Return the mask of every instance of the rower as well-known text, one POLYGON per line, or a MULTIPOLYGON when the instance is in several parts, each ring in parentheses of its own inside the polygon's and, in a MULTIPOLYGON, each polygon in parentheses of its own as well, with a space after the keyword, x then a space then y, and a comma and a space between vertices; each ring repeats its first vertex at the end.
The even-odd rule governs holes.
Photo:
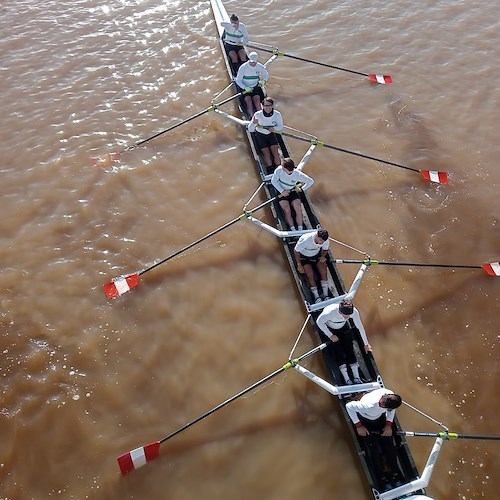
POLYGON ((248 126, 249 132, 256 132, 255 136, 257 144, 261 151, 268 174, 272 173, 281 162, 278 149, 278 140, 275 132, 279 132, 283 130, 284 126, 282 116, 280 112, 274 109, 274 101, 268 96, 264 98, 261 104, 262 109, 256 112, 253 116, 251 121, 248 126))
POLYGON ((319 328, 332 342, 335 358, 340 371, 347 385, 362 383, 359 371, 359 366, 354 352, 351 328, 349 324, 349 319, 352 318, 354 324, 359 331, 363 341, 365 353, 371 352, 372 348, 368 341, 366 332, 360 318, 359 311, 355 308, 350 300, 344 299, 340 302, 326 306, 318 317, 316 323, 319 328), (348 372, 347 363, 353 376, 352 380, 348 372))
POLYGON ((310 288, 316 303, 321 302, 322 298, 319 295, 313 266, 316 268, 320 276, 320 282, 324 299, 328 298, 329 294, 327 276, 327 256, 329 248, 329 236, 328 231, 322 228, 318 228, 317 232, 302 235, 297 242, 294 249, 298 272, 307 276, 310 288))
POLYGON ((307 189, 314 183, 314 180, 303 172, 296 169, 294 161, 290 158, 282 158, 281 165, 276 168, 271 179, 272 184, 281 196, 279 203, 284 213, 286 221, 292 231, 296 231, 296 224, 298 230, 303 230, 303 219, 300 192, 307 189), (292 216, 292 207, 295 212, 295 222, 292 216))
POLYGON ((401 485, 402 477, 397 461, 397 452, 392 437, 393 433, 392 428, 396 410, 402 403, 402 398, 387 388, 381 388, 366 394, 356 401, 351 401, 346 404, 346 409, 349 416, 356 428, 357 434, 367 440, 368 452, 376 470, 376 475, 384 481, 383 487, 393 487, 401 485))
POLYGON ((262 64, 258 62, 258 54, 252 51, 249 55, 249 60, 239 67, 235 81, 240 90, 246 92, 244 98, 247 109, 248 116, 252 117, 254 112, 261 109, 261 103, 265 96, 262 88, 267 82, 269 78, 269 74, 266 68, 262 64))
POLYGON ((247 55, 243 45, 248 43, 249 37, 245 24, 241 23, 236 15, 232 14, 230 18, 230 22, 224 21, 220 23, 225 30, 222 37, 225 51, 231 61, 232 70, 233 74, 236 74, 241 64, 247 61, 247 55))

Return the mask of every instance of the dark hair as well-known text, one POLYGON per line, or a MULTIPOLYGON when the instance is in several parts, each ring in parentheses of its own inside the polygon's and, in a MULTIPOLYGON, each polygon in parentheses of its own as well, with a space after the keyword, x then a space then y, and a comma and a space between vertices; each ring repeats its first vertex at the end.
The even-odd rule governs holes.
POLYGON ((354 308, 351 301, 349 300, 344 299, 340 302, 339 307, 339 312, 346 315, 352 315, 354 310, 354 308))
POLYGON ((318 229, 317 234, 323 241, 327 241, 329 237, 329 234, 327 230, 322 228, 320 229, 318 229))
POLYGON ((230 17, 230 21, 233 22, 239 21, 238 17, 234 14, 233 13, 230 17))
POLYGON ((385 404, 385 408, 391 409, 395 409, 402 405, 402 399, 399 395, 395 394, 388 394, 386 395, 385 404))
POLYGON ((290 158, 288 157, 286 157, 282 159, 282 167, 289 171, 290 171, 294 170, 295 166, 295 165, 294 161, 290 158))
POLYGON ((262 100, 262 104, 266 103, 272 106, 274 106, 274 102, 272 98, 268 97, 266 97, 262 100))

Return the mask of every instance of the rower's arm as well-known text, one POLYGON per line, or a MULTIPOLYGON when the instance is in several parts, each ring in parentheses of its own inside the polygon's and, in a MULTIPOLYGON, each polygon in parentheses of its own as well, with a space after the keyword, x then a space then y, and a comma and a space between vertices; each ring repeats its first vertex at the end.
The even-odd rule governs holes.
POLYGON ((319 329, 329 338, 331 338, 332 334, 327 325, 328 317, 326 314, 322 313, 317 317, 316 323, 319 329))

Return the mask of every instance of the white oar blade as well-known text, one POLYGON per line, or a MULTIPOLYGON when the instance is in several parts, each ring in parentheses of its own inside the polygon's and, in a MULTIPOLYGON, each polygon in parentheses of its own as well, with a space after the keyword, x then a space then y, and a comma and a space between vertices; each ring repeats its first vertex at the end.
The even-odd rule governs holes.
POLYGON ((380 84, 389 84, 393 83, 392 77, 389 75, 369 74, 368 77, 373 81, 380 84))
POLYGON ((103 285, 104 290, 108 300, 122 295, 139 284, 139 273, 135 273, 130 275, 117 278, 103 285))
POLYGON ((444 184, 448 183, 448 177, 447 172, 441 171, 420 170, 421 173, 424 178, 429 181, 437 183, 444 184))
POLYGON ((159 452, 160 442, 157 441, 123 454, 119 457, 117 459, 122 475, 124 475, 159 457, 159 452))
POLYGON ((500 262, 494 262, 492 263, 486 263, 482 265, 482 268, 491 276, 500 276, 500 262))

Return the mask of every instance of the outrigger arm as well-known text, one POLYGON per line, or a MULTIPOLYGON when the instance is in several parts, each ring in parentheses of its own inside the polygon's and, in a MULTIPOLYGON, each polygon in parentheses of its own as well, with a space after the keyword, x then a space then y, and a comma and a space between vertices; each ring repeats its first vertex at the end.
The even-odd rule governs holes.
POLYGON ((376 500, 392 500, 405 496, 405 500, 432 500, 432 498, 424 495, 416 495, 407 497, 406 495, 413 493, 426 487, 429 485, 430 479, 444 440, 442 437, 437 437, 426 464, 420 478, 382 493, 380 493, 376 490, 373 490, 373 494, 376 500))
MULTIPOLYGON (((324 308, 325 306, 338 303, 343 299, 352 300, 354 297, 360 285, 365 272, 370 265, 368 260, 367 263, 363 263, 360 268, 347 293, 339 296, 322 301, 316 304, 310 304, 306 303, 308 312, 316 311, 324 308)), ((283 231, 269 225, 248 214, 247 219, 262 229, 278 237, 283 239, 300 236, 304 234, 309 234, 317 231, 312 229, 305 230, 283 231)))
POLYGON ((315 233, 317 230, 312 229, 300 230, 280 230, 269 225, 251 216, 248 216, 247 219, 252 222, 256 225, 281 239, 291 238, 295 237, 299 237, 305 234, 315 233))
POLYGON ((293 364, 293 368, 310 380, 331 394, 337 396, 348 394, 371 391, 377 389, 383 388, 384 386, 380 375, 375 382, 371 382, 359 384, 340 386, 336 386, 328 382, 312 372, 303 367, 298 363, 293 364))

